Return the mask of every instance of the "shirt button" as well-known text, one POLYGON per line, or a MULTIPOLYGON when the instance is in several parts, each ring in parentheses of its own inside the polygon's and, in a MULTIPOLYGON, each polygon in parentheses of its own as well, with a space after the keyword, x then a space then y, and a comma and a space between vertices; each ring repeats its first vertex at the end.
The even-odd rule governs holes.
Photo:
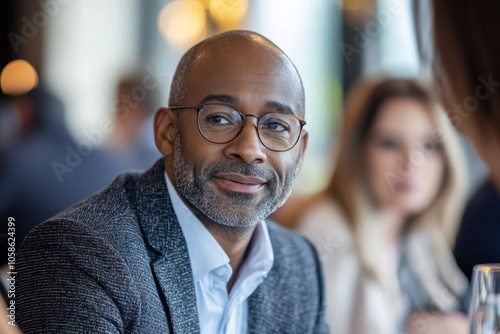
POLYGON ((221 267, 217 269, 216 273, 217 275, 222 277, 223 276, 226 274, 227 270, 225 267, 221 267))

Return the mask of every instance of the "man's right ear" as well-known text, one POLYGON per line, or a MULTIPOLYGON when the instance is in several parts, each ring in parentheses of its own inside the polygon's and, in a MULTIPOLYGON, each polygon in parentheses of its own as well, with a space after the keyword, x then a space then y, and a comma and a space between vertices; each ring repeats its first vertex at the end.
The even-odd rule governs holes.
POLYGON ((155 142, 156 146, 163 156, 169 156, 173 151, 177 130, 177 116, 176 112, 166 108, 162 108, 158 109, 155 115, 154 120, 154 134, 155 142))

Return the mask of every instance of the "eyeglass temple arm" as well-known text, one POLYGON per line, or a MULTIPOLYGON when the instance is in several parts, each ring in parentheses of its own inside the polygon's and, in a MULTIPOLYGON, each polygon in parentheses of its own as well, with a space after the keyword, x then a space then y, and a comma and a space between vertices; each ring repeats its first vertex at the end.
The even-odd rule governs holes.
POLYGON ((173 110, 177 110, 192 109, 196 109, 200 106, 169 106, 168 109, 173 110))

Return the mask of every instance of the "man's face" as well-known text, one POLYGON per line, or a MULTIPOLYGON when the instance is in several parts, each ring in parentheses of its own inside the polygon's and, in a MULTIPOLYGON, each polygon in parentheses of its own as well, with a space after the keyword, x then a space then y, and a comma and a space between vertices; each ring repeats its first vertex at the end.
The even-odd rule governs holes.
MULTIPOLYGON (((250 227, 255 225, 282 205, 293 189, 296 175, 300 168, 307 138, 305 133, 294 148, 285 152, 273 152, 264 147, 259 140, 256 128, 257 118, 247 117, 241 132, 234 140, 225 144, 217 144, 209 142, 202 137, 197 128, 197 110, 181 110, 177 120, 177 131, 172 162, 176 187, 182 197, 207 217, 217 223, 229 226, 242 227, 250 227)), ((244 46, 232 46, 203 54, 196 61, 191 73, 191 79, 183 105, 196 105, 209 102, 223 103, 232 106, 242 113, 260 116, 267 113, 292 111, 296 116, 303 118, 303 113, 300 108, 300 87, 298 79, 288 64, 269 54, 244 46)))

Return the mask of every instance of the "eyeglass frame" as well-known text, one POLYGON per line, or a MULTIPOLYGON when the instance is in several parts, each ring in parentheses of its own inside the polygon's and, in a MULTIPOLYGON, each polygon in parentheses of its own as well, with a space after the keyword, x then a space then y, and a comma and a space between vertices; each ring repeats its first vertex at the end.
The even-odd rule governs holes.
MULTIPOLYGON (((197 111, 197 127, 199 132, 206 141, 216 144, 226 144, 232 141, 237 138, 243 129, 245 122, 246 117, 255 117, 257 120, 257 126, 260 119, 269 113, 260 116, 252 114, 244 114, 236 108, 224 103, 211 102, 193 106, 169 106, 168 109, 175 111, 186 110, 193 109, 197 111), (234 137, 224 142, 216 142, 208 139, 203 132, 200 127, 199 115, 201 110, 208 105, 218 105, 232 108, 235 111, 239 114, 242 120, 240 128, 234 137)), ((275 150, 268 147, 261 139, 258 127, 256 129, 257 135, 261 144, 266 148, 271 151, 276 152, 286 152, 294 148, 300 139, 302 132, 303 128, 306 124, 306 122, 293 114, 287 113, 289 115, 298 120, 300 125, 300 129, 296 140, 291 147, 285 150, 275 150)))

